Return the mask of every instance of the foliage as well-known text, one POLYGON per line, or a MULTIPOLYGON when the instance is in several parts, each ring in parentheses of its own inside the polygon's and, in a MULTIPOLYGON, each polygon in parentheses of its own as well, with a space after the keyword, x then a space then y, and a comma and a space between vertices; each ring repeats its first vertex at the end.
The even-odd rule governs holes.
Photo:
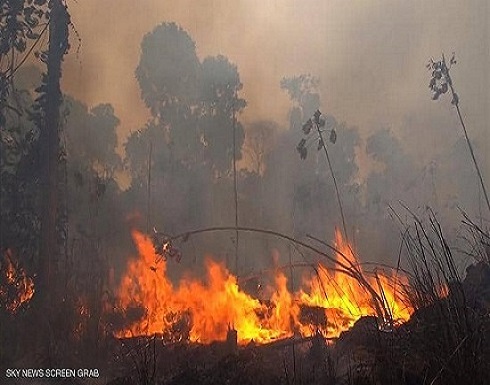
POLYGON ((432 71, 431 73, 431 79, 429 83, 429 87, 433 94, 433 100, 437 100, 439 96, 450 91, 452 97, 451 104, 455 106, 458 116, 473 163, 478 176, 488 210, 490 211, 490 200, 474 151, 472 143, 469 138, 467 130, 461 113, 459 97, 454 88, 450 72, 452 65, 456 64, 454 52, 448 64, 443 53, 441 60, 434 61, 432 58, 427 66, 427 68, 432 71))
POLYGON ((302 74, 300 75, 282 79, 279 86, 288 93, 293 104, 290 114, 290 128, 295 128, 302 127, 305 120, 314 115, 312 114, 320 108, 320 96, 318 92, 319 83, 319 79, 309 74, 302 74))
POLYGON ((308 151, 307 143, 310 146, 313 136, 313 141, 317 141, 317 151, 324 149, 325 143, 323 136, 325 132, 329 133, 329 141, 333 144, 335 144, 337 140, 337 134, 335 128, 336 123, 334 119, 328 120, 328 126, 327 123, 327 119, 323 117, 321 111, 317 109, 312 118, 310 118, 303 124, 302 128, 305 138, 301 139, 296 148, 302 160, 306 159, 308 151))
POLYGON ((39 230, 39 178, 34 167, 38 163, 37 148, 37 143, 39 136, 39 130, 28 117, 33 101, 27 90, 21 90, 9 96, 9 100, 15 99, 18 112, 6 112, 5 124, 0 133, 0 207, 1 213, 0 218, 0 251, 10 248, 23 257, 25 263, 29 262, 29 269, 37 254, 39 230))
MULTIPOLYGON (((185 31, 174 23, 163 23, 145 36, 141 44, 142 52, 136 74, 141 90, 143 98, 153 117, 148 139, 158 146, 166 147, 171 154, 171 160, 189 168, 204 161, 216 172, 221 175, 230 170, 232 157, 232 139, 233 117, 245 107, 245 101, 237 96, 242 87, 236 66, 230 63, 224 56, 208 57, 201 63, 197 57, 195 43, 185 31)), ((237 124, 237 148, 241 148, 243 141, 243 128, 237 124)), ((128 150, 139 147, 133 142, 142 135, 136 134, 128 142, 128 150)), ((128 157, 134 166, 137 159, 146 163, 146 159, 128 153, 128 157)), ((237 160, 242 155, 238 151, 237 160)), ((141 131, 148 130, 149 125, 141 131)))
POLYGON ((69 97, 65 99, 63 108, 66 121, 66 153, 72 162, 83 163, 78 166, 84 169, 91 169, 98 172, 105 177, 113 177, 115 172, 120 170, 122 166, 120 156, 116 153, 117 143, 117 137, 116 130, 119 124, 119 119, 115 116, 113 107, 109 104, 101 104, 94 107, 89 111, 86 106, 69 97))
MULTIPOLYGON (((428 70, 432 70, 431 79, 429 83, 429 87, 433 94, 433 100, 437 100, 440 96, 448 92, 450 87, 452 87, 452 80, 450 76, 449 72, 453 64, 457 64, 456 63, 454 52, 449 62, 449 66, 447 65, 444 56, 441 60, 435 61, 432 58, 427 66, 428 70)), ((453 105, 457 105, 459 101, 457 94, 453 92, 453 98, 451 102, 453 105)))
MULTIPOLYGON (((429 211, 427 224, 410 212, 412 225, 405 225, 404 245, 406 246, 407 257, 413 273, 410 284, 406 289, 415 312, 406 327, 409 331, 409 337, 405 344, 409 356, 413 357, 412 367, 421 372, 434 384, 458 384, 462 383, 483 384, 488 380, 490 351, 486 348, 490 334, 490 324, 488 320, 488 286, 490 282, 490 268, 487 262, 479 262, 477 266, 469 266, 464 281, 457 268, 453 253, 453 248, 446 238, 442 227, 433 212, 429 211)), ((476 242, 471 248, 478 247, 476 242)))
POLYGON ((13 88, 13 79, 16 72, 24 62, 34 47, 35 44, 41 36, 46 30, 50 12, 47 6, 47 0, 4 0, 0 6, 0 29, 2 32, 0 35, 0 127, 3 127, 6 123, 4 111, 7 108, 15 110, 13 106, 8 103, 8 97, 10 92, 13 88), (18 62, 18 57, 23 54, 25 56, 18 62), (32 44, 31 48, 27 51, 29 44, 32 44))
POLYGON ((140 85, 143 100, 154 116, 164 119, 166 110, 176 104, 185 105, 194 104, 197 96, 197 80, 199 76, 199 61, 196 54, 195 43, 183 29, 174 23, 162 23, 151 32, 145 35, 141 44, 141 54, 140 61, 136 70, 136 77, 140 85))
POLYGON ((202 70, 201 89, 201 115, 199 121, 199 126, 204 146, 204 158, 209 161, 214 171, 221 175, 229 170, 233 156, 233 128, 236 124, 236 146, 238 150, 236 160, 240 159, 242 146, 244 141, 244 132, 241 124, 234 122, 235 115, 244 109, 246 104, 244 99, 238 98, 237 94, 242 88, 237 67, 228 61, 226 57, 220 55, 216 57, 208 57, 204 59, 201 66, 202 70))
POLYGON ((246 129, 245 139, 242 151, 247 155, 248 162, 252 163, 250 167, 255 174, 260 175, 264 174, 269 156, 275 145, 277 138, 280 134, 280 128, 274 121, 261 121, 250 124, 246 129))

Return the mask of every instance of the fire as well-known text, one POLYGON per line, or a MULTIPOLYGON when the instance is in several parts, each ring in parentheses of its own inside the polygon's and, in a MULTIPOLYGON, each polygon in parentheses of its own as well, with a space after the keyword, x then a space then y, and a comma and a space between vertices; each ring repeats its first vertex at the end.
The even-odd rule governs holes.
MULTIPOLYGON (((341 332, 350 328, 360 317, 368 315, 377 315, 372 293, 357 279, 342 272, 340 266, 336 266, 332 274, 324 265, 319 265, 317 271, 317 279, 304 283, 310 290, 306 291, 301 290, 299 296, 301 303, 320 307, 325 309, 327 323, 322 331, 325 335, 335 337, 339 336, 341 332)), ((405 276, 389 276, 382 274, 378 274, 374 277, 366 277, 352 252, 352 248, 343 240, 341 234, 337 230, 336 237, 337 261, 353 267, 365 277, 367 283, 377 294, 380 307, 385 310, 382 321, 397 323, 407 321, 410 317, 412 309, 404 303, 401 291, 403 285, 409 284, 405 276)), ((302 331, 306 332, 304 324, 302 331)))
MULTIPOLYGON (((357 279, 336 270, 332 272, 323 265, 318 265, 314 278, 304 278, 303 289, 293 293, 288 289, 286 276, 279 270, 275 273, 274 282, 268 289, 270 300, 262 301, 241 290, 236 277, 229 272, 223 264, 206 257, 206 276, 204 280, 186 276, 175 287, 166 274, 167 264, 155 251, 152 241, 140 232, 133 232, 133 238, 138 248, 139 258, 130 261, 117 293, 117 305, 126 315, 135 314, 129 326, 116 333, 116 337, 126 337, 159 334, 173 341, 188 340, 203 343, 225 340, 229 329, 237 330, 239 344, 245 344, 250 342, 265 343, 295 335, 310 336, 320 331, 325 337, 336 337, 343 331, 348 329, 362 316, 376 314, 372 294, 357 279), (309 317, 311 312, 316 313, 316 321, 309 317)), ((377 293, 383 307, 393 321, 405 321, 409 319, 411 310, 406 307, 398 294, 401 279, 380 274, 366 281, 377 293)), ((358 265, 350 248, 337 232, 336 236, 338 253, 336 260, 358 265)))
POLYGON ((34 294, 34 284, 32 279, 28 277, 23 269, 14 262, 12 252, 9 248, 5 253, 3 258, 0 262, 0 301, 10 313, 15 313, 21 306, 21 305, 30 301, 34 294))

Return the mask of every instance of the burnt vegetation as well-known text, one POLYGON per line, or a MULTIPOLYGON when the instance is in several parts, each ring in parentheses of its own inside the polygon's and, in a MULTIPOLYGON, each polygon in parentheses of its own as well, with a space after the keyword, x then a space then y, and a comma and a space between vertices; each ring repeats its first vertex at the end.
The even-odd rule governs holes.
MULTIPOLYGON (((478 147, 471 141, 452 76, 456 58, 429 61, 429 87, 435 101, 448 94, 464 134, 453 147, 423 166, 410 154, 398 136, 385 127, 362 139, 359 128, 349 126, 326 112, 319 90, 320 79, 308 74, 286 77, 277 85, 290 96, 289 128, 272 121, 240 122, 240 114, 246 107, 238 66, 222 55, 198 57, 194 39, 176 23, 163 22, 144 36, 135 76, 150 117, 144 126, 134 128, 120 146, 117 132, 120 121, 110 103, 89 107, 60 90, 64 58, 77 35, 64 0, 6 0, 0 4, 0 212, 0 382, 23 383, 3 376, 7 367, 97 367, 104 374, 90 383, 117 385, 252 384, 486 384, 490 375, 490 205, 484 178, 490 171, 487 164, 478 162, 478 147), (121 308, 117 291, 128 264, 138 254, 130 234, 135 229, 151 237, 156 257, 150 269, 156 275, 164 262, 169 279, 176 281, 190 269, 199 275, 203 254, 212 254, 230 268, 244 292, 260 297, 267 270, 287 272, 291 292, 298 289, 305 273, 320 281, 319 261, 356 280, 370 298, 371 312, 334 340, 321 333, 321 326, 334 322, 323 307, 302 305, 298 317, 314 327, 307 338, 296 329, 292 335, 263 345, 254 341, 238 346, 234 325, 228 325, 227 340, 204 343, 192 339, 192 312, 168 312, 161 324, 172 325, 155 334, 117 337, 129 324, 149 318, 148 309, 140 305, 121 308), (397 323, 380 280, 382 267, 408 279, 395 288, 413 311, 407 323, 397 323), (358 153, 361 149, 377 166, 359 179, 358 153), (354 260, 329 241, 338 226, 354 260), (290 258, 283 267, 270 256, 273 251, 290 258)), ((260 305, 271 311, 268 298, 260 298, 260 305)))

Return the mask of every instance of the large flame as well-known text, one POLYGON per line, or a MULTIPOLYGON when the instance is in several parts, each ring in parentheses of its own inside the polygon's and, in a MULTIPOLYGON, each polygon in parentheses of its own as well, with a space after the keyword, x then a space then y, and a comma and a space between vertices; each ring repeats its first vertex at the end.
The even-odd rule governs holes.
MULTIPOLYGON (((309 336, 320 331, 325 337, 335 337, 352 326, 361 316, 377 314, 373 301, 373 292, 366 289, 366 283, 376 292, 382 306, 394 321, 404 321, 409 319, 411 311, 403 303, 398 293, 401 279, 380 274, 360 285, 359 280, 334 269, 333 273, 323 265, 318 265, 315 276, 304 279, 302 290, 292 293, 288 290, 286 277, 280 270, 276 271, 273 284, 268 289, 271 295, 269 300, 263 302, 240 289, 235 276, 230 273, 222 263, 215 262, 210 258, 206 259, 206 278, 202 280, 190 277, 183 277, 175 287, 166 274, 167 265, 155 252, 152 240, 135 230, 133 237, 139 252, 139 258, 130 261, 117 293, 118 307, 129 315, 132 309, 142 309, 131 325, 116 333, 117 337, 127 337, 160 334, 175 341, 185 339, 202 343, 225 340, 229 329, 236 329, 240 345, 253 341, 262 343, 299 334, 309 336)), ((362 273, 349 245, 345 244, 337 231, 336 237, 337 259, 347 261, 362 273)))
POLYGON ((26 275, 25 270, 15 262, 12 251, 8 248, 0 260, 0 303, 11 313, 16 313, 23 303, 24 304, 30 301, 34 294, 34 284, 32 279, 26 275))
POLYGON ((361 316, 374 315, 380 317, 382 322, 400 323, 409 319, 412 311, 402 295, 402 288, 409 283, 406 277, 397 275, 388 276, 380 272, 372 277, 366 275, 353 254, 351 246, 344 241, 339 231, 335 233, 336 239, 337 261, 348 267, 363 278, 366 282, 361 282, 361 280, 345 273, 345 269, 338 266, 331 272, 324 266, 320 264, 317 269, 317 279, 305 282, 305 286, 310 290, 300 290, 299 297, 301 303, 324 308, 327 322, 323 331, 327 336, 338 336, 341 332, 350 328, 361 316), (374 299, 373 291, 376 296, 374 299), (378 310, 375 303, 377 302, 378 310))

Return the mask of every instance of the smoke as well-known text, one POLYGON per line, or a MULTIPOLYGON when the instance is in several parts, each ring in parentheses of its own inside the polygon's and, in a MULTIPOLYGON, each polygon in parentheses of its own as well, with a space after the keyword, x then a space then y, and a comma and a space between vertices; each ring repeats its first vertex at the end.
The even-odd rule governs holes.
MULTIPOLYGON (((386 216, 386 205, 379 204, 407 197, 415 205, 427 198, 426 203, 457 210, 458 203, 478 213, 478 187, 454 108, 447 97, 433 102, 428 87, 430 75, 425 65, 431 57, 438 58, 444 52, 448 57, 454 50, 458 62, 451 71, 470 135, 474 140, 485 181, 490 179, 490 136, 485 133, 490 119, 489 100, 490 78, 487 74, 490 58, 488 14, 489 6, 486 0, 458 1, 382 1, 258 0, 144 1, 136 7, 129 0, 108 0, 103 3, 95 0, 69 3, 74 25, 82 41, 77 52, 77 41, 72 39, 72 50, 64 64, 63 90, 91 107, 100 103, 111 103, 121 123, 118 130, 121 145, 129 133, 144 126, 150 115, 143 103, 134 73, 139 60, 142 37, 163 21, 174 21, 185 29, 196 43, 199 58, 221 54, 237 65, 243 87, 240 94, 248 103, 240 118, 246 129, 261 121, 269 121, 284 129, 288 127, 291 102, 280 86, 281 78, 308 73, 320 79, 318 90, 321 97, 321 110, 352 127, 359 136, 355 149, 358 174, 351 177, 354 182, 370 184, 351 201, 363 201, 369 211, 370 200, 379 195, 387 198, 377 203, 376 213, 386 216), (372 143, 381 138, 387 146, 380 153, 392 151, 391 157, 382 158, 372 148, 372 143), (465 194, 465 187, 477 193, 465 194), (453 173, 462 173, 460 179, 453 173)), ((300 134, 291 133, 276 142, 271 162, 277 183, 258 188, 255 196, 264 198, 263 203, 250 202, 250 211, 260 213, 264 224, 272 224, 285 231, 297 230, 292 227, 289 208, 299 204, 296 197, 286 196, 284 200, 276 198, 277 184, 286 182, 285 186, 296 186, 298 173, 317 172, 296 163, 294 149, 300 134)), ((350 214, 361 227, 366 227, 374 218, 352 203, 350 214)), ((329 214, 328 224, 338 223, 333 200, 318 210, 325 215, 329 214)), ((311 184, 320 197, 324 193, 322 181, 311 180, 311 184)), ((305 214, 307 226, 326 225, 321 221, 316 224, 305 214)), ((325 228, 318 228, 317 234, 325 236, 325 228)), ((209 210, 219 210, 214 203, 209 210)))
POLYGON ((69 4, 73 22, 82 40, 79 54, 72 50, 65 65, 64 86, 66 91, 91 105, 106 102, 113 104, 122 121, 122 135, 146 122, 147 113, 139 98, 139 91, 134 75, 139 56, 141 37, 162 21, 176 21, 196 40, 199 56, 223 54, 238 65, 244 86, 243 92, 248 104, 243 120, 272 119, 285 124, 287 99, 277 86, 282 77, 302 73, 310 73, 321 78, 322 95, 328 112, 364 130, 377 128, 381 125, 401 126, 406 118, 420 112, 422 106, 428 104, 427 75, 424 65, 431 56, 456 51, 459 61, 454 78, 471 116, 488 117, 488 77, 483 72, 489 60, 488 3, 483 0, 462 3, 457 1, 405 2, 375 1, 274 1, 242 0, 230 2, 224 0, 188 1, 144 1, 135 13, 134 1, 105 1, 101 13, 101 3, 93 0, 69 4))

